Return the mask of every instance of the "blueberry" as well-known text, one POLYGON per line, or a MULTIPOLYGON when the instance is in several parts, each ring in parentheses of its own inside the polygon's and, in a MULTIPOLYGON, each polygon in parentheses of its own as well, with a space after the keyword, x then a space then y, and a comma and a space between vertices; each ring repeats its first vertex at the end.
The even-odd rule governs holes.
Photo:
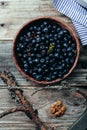
POLYGON ((71 53, 70 51, 68 54, 69 57, 72 57, 73 55, 72 51, 71 53))
POLYGON ((49 62, 53 64, 55 62, 55 58, 50 59, 52 58, 50 58, 49 62))
POLYGON ((70 58, 70 62, 71 64, 74 63, 74 58, 70 58))
POLYGON ((37 26, 33 26, 34 31, 38 30, 37 29, 37 26))
POLYGON ((73 48, 69 47, 68 46, 67 51, 72 51, 72 49, 73 48))
POLYGON ((24 50, 24 45, 21 43, 19 43, 19 48, 22 50, 24 50))
POLYGON ((62 51, 63 53, 66 52, 66 48, 62 48, 62 51))
POLYGON ((48 66, 44 63, 43 65, 42 63, 42 67, 43 69, 47 67, 48 66))
POLYGON ((43 71, 47 73, 47 72, 50 70, 46 69, 43 71))
POLYGON ((57 77, 54 75, 52 75, 51 78, 53 80, 57 77))
POLYGON ((49 56, 47 56, 46 55, 45 60, 50 60, 49 56))
POLYGON ((54 55, 55 54, 51 53, 49 55, 50 58, 54 57, 54 55))
POLYGON ((28 29, 31 31, 33 31, 33 27, 32 26, 28 29))
POLYGON ((65 58, 67 55, 67 53, 65 52, 63 54, 65 58))
POLYGON ((25 63, 24 66, 24 68, 28 68, 28 64, 25 63))
POLYGON ((41 33, 41 31, 38 31, 37 34, 40 35, 41 33))
POLYGON ((58 35, 63 36, 64 34, 63 30, 61 30, 58 34, 58 35))
POLYGON ((28 61, 31 61, 33 59, 30 57, 28 57, 28 61))
POLYGON ((58 78, 63 78, 63 73, 61 72, 59 73, 58 74, 58 78))
POLYGON ((36 77, 37 73, 35 72, 33 72, 32 75, 34 77, 36 77))
POLYGON ((68 73, 68 69, 64 69, 63 73, 64 75, 68 73))
POLYGON ((60 27, 57 27, 57 33, 59 33, 61 29, 60 27))
POLYGON ((46 77, 46 81, 51 81, 51 77, 46 77))
POLYGON ((69 36, 69 31, 66 29, 64 29, 63 32, 64 34, 68 34, 69 36))
POLYGON ((71 47, 75 49, 76 47, 75 43, 73 43, 72 42, 71 47))
POLYGON ((15 49, 18 51, 20 51, 20 48, 18 47, 15 49))
POLYGON ((47 33, 49 31, 47 27, 45 27, 42 31, 45 33, 47 33))
POLYGON ((24 42, 22 41, 24 41, 24 37, 22 36, 20 36, 20 41, 24 42))
POLYGON ((25 68, 24 71, 27 75, 28 73, 28 69, 25 68))
POLYGON ((29 73, 31 76, 33 71, 31 70, 33 69, 29 69, 29 73))
POLYGON ((45 36, 48 40, 50 38, 49 34, 48 34, 45 36))
POLYGON ((53 28, 52 27, 49 23, 48 28, 49 29, 53 28))
POLYGON ((44 57, 43 59, 42 57, 40 60, 40 63, 44 63, 45 61, 44 57))
POLYGON ((34 71, 36 73, 38 70, 37 66, 36 68, 35 66, 33 69, 33 73, 34 71))
POLYGON ((61 61, 63 58, 63 56, 61 55, 59 57, 61 61))
POLYGON ((35 58, 34 61, 36 63, 40 62, 39 61, 39 58, 35 58))
POLYGON ((35 55, 36 54, 32 53, 30 54, 31 58, 35 57, 35 55))
POLYGON ((66 38, 64 35, 63 42, 68 42, 67 36, 66 38))
POLYGON ((62 63, 62 68, 66 67, 65 66, 65 63, 62 63))
POLYGON ((31 36, 31 32, 27 32, 27 36, 30 37, 31 36))
POLYGON ((52 67, 49 68, 51 69, 49 70, 54 71, 54 68, 52 67))
POLYGON ((69 63, 70 59, 68 58, 66 58, 65 61, 67 63, 69 63))
POLYGON ((57 48, 55 49, 57 53, 60 53, 61 52, 60 48, 57 48))
POLYGON ((50 32, 49 37, 52 38, 53 38, 53 36, 50 32))
POLYGON ((32 59, 30 62, 29 60, 29 64, 32 65, 33 63, 32 59))
POLYGON ((38 70, 38 73, 41 73, 43 71, 42 68, 38 68, 37 72, 38 70))
POLYGON ((42 75, 36 75, 35 78, 37 80, 41 80, 42 79, 42 75))
POLYGON ((58 70, 62 70, 62 66, 63 65, 57 67, 58 70))
POLYGON ((44 21, 43 24, 45 26, 47 26, 48 22, 44 21))
POLYGON ((62 37, 59 33, 57 37, 59 39, 61 39, 62 37))
POLYGON ((53 75, 57 76, 57 71, 55 71, 54 70, 53 75))
POLYGON ((53 29, 55 30, 57 28, 56 25, 53 25, 53 29))
POLYGON ((68 46, 69 45, 65 42, 64 41, 63 46, 67 48, 68 46))
POLYGON ((19 52, 18 55, 21 59, 22 55, 21 52, 20 54, 19 52))
POLYGON ((41 42, 41 38, 39 37, 37 37, 36 40, 37 44, 39 42, 41 42))
POLYGON ((41 54, 37 53, 36 56, 36 57, 41 58, 41 54))
POLYGON ((59 53, 55 53, 54 56, 55 57, 59 58, 57 57, 59 57, 59 53))
POLYGON ((38 49, 36 47, 32 50, 37 51, 38 49))
POLYGON ((56 47, 59 48, 61 47, 60 42, 58 39, 56 42, 56 44, 57 42, 56 47))
POLYGON ((46 54, 46 50, 41 50, 41 54, 44 55, 46 54))
POLYGON ((52 42, 52 45, 55 46, 57 44, 54 42, 52 42))
POLYGON ((27 53, 23 54, 23 58, 27 58, 27 54, 25 54, 27 53))
POLYGON ((37 27, 37 31, 41 31, 41 27, 37 27))
POLYGON ((36 43, 35 38, 34 40, 33 38, 32 43, 36 43))
POLYGON ((36 43, 35 47, 37 48, 41 45, 39 43, 36 43))
POLYGON ((44 41, 45 39, 45 37, 43 36, 41 36, 41 41, 44 41))
POLYGON ((45 45, 40 45, 40 49, 45 49, 45 45))
POLYGON ((54 39, 52 38, 49 39, 50 42, 54 42, 54 39))

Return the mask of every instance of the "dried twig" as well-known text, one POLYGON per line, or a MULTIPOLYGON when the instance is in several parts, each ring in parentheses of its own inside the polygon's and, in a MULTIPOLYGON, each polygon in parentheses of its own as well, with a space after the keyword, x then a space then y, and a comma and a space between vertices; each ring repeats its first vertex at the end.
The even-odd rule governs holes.
MULTIPOLYGON (((23 92, 21 89, 16 88, 17 85, 14 77, 6 68, 3 72, 0 72, 0 76, 5 83, 9 86, 9 91, 13 93, 14 93, 14 94, 19 100, 22 105, 22 107, 13 108, 8 110, 7 111, 2 113, 1 115, 0 113, 0 118, 8 114, 13 113, 19 111, 24 111, 28 117, 28 115, 30 115, 32 119, 37 125, 42 130, 47 130, 46 126, 44 124, 35 112, 35 111, 32 106, 30 102, 24 97, 23 92)), ((51 129, 50 127, 50 130, 53 130, 53 128, 51 129)))
POLYGON ((25 112, 26 111, 25 108, 21 107, 15 107, 17 108, 12 108, 0 114, 0 118, 1 118, 9 114, 20 111, 25 112))

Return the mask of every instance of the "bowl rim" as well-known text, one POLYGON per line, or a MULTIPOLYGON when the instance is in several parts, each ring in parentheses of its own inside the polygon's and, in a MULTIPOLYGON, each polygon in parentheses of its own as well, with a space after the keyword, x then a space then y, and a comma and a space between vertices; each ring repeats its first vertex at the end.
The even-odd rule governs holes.
POLYGON ((40 17, 34 18, 30 20, 24 24, 22 26, 18 31, 16 34, 16 35, 13 41, 12 54, 13 60, 16 67, 19 71, 27 80, 34 81, 36 83, 45 85, 50 84, 51 84, 62 81, 63 80, 70 75, 73 70, 76 66, 79 58, 80 52, 80 43, 78 39, 77 35, 75 31, 72 27, 72 26, 69 25, 59 18, 58 17, 50 16, 44 16, 40 17), (71 68, 70 69, 67 74, 65 74, 63 78, 59 78, 51 81, 47 81, 43 80, 44 81, 39 81, 28 75, 22 70, 18 64, 16 57, 15 59, 16 55, 14 50, 15 46, 16 40, 21 31, 28 25, 32 22, 37 21, 35 20, 40 20, 41 19, 50 19, 55 21, 59 23, 63 26, 69 30, 71 36, 74 38, 75 42, 77 48, 76 49, 77 52, 75 60, 71 68))

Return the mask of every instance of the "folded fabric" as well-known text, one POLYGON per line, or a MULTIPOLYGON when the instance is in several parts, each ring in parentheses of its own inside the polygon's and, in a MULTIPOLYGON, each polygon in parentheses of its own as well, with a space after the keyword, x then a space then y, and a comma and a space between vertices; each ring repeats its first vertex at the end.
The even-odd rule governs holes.
POLYGON ((78 34, 81 41, 82 45, 86 45, 87 43, 87 9, 83 7, 76 2, 76 0, 52 0, 55 7, 58 11, 69 17, 72 21, 76 30, 76 31, 78 34))

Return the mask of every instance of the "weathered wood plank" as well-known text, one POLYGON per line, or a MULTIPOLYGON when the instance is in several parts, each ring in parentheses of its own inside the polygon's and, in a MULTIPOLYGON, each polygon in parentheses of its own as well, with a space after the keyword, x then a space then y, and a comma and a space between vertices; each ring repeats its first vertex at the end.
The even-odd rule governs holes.
MULTIPOLYGON (((65 97, 65 92, 64 90, 58 91, 57 92, 55 88, 54 90, 49 89, 45 90, 46 89, 37 92, 37 93, 32 96, 30 96, 34 91, 31 89, 24 89, 24 94, 28 100, 32 103, 34 108, 38 110, 39 117, 40 117, 42 121, 46 123, 47 126, 53 125, 55 126, 55 130, 62 129, 67 130, 67 127, 73 123, 71 122, 73 122, 82 114, 85 109, 85 105, 75 106, 74 104, 73 106, 68 104, 68 100, 70 100, 70 98, 65 97), (51 104, 58 100, 60 100, 62 99, 64 105, 66 105, 67 109, 66 113, 61 117, 57 118, 52 117, 49 111, 51 104)), ((11 129, 11 128, 15 130, 19 130, 24 128, 24 130, 30 130, 32 127, 32 130, 35 130, 35 124, 33 124, 33 122, 25 116, 25 114, 21 112, 17 112, 19 113, 10 114, 12 115, 7 115, 7 116, 0 119, 0 127, 4 129, 6 128, 6 130, 11 129)), ((13 101, 12 101, 8 93, 7 89, 0 89, 0 113, 7 109, 17 105, 18 104, 13 101)), ((68 93, 70 92, 66 90, 68 93)))
POLYGON ((0 39, 13 39, 15 37, 16 33, 23 24, 28 21, 32 18, 38 17, 41 16, 58 16, 65 21, 70 23, 70 20, 63 16, 55 10, 52 4, 51 0, 31 0, 33 1, 29 0, 17 0, 11 1, 13 0, 9 0, 3 1, 5 0, 0 0, 0 15, 1 13, 0 18, 0 39))

